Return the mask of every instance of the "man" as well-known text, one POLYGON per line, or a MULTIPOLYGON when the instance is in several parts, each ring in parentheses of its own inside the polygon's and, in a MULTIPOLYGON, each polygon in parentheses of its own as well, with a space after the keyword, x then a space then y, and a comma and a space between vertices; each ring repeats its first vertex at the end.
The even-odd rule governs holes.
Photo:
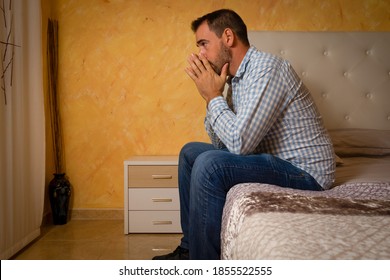
POLYGON ((192 27, 196 37, 196 43, 199 48, 199 55, 192 54, 188 59, 189 66, 184 70, 194 82, 200 94, 206 102, 207 110, 205 121, 205 126, 212 143, 189 143, 182 148, 179 158, 179 187, 183 236, 180 246, 172 253, 153 259, 220 259, 220 237, 222 213, 227 193, 231 187, 239 183, 250 182, 266 183, 284 187, 319 191, 330 188, 334 180, 335 166, 334 153, 332 144, 309 92, 288 62, 270 54, 264 53, 250 46, 248 41, 246 25, 234 11, 223 9, 208 14, 194 21, 192 27), (224 84, 230 85, 227 96, 223 97, 224 84))

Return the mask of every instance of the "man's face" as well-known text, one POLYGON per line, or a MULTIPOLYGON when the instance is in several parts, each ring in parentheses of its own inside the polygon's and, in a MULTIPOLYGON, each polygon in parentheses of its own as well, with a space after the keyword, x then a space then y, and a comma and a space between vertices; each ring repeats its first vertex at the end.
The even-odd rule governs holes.
POLYGON ((214 32, 209 29, 207 22, 203 22, 199 27, 195 33, 196 39, 196 43, 199 48, 199 54, 202 54, 210 63, 216 73, 220 74, 222 68, 225 64, 230 62, 231 56, 229 49, 223 42, 222 38, 218 38, 214 32))

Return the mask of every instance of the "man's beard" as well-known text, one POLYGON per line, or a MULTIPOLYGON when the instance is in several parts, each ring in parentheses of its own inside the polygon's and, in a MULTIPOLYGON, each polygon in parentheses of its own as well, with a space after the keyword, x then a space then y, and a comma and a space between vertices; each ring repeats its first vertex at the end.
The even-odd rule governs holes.
POLYGON ((211 65, 215 72, 219 75, 221 74, 222 69, 225 64, 230 62, 231 58, 231 55, 229 49, 222 43, 224 42, 220 42, 220 52, 215 62, 210 62, 211 65))

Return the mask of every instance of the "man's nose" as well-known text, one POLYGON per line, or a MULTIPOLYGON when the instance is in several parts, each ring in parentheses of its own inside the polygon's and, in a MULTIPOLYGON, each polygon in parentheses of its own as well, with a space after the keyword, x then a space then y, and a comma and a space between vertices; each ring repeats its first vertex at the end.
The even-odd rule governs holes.
POLYGON ((199 55, 201 55, 205 57, 206 58, 207 58, 206 53, 204 49, 200 48, 199 53, 199 55))

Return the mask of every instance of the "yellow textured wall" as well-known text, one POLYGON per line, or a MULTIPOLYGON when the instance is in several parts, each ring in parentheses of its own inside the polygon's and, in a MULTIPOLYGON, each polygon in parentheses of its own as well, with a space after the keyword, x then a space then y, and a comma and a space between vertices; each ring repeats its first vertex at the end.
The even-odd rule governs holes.
POLYGON ((296 0, 223 1, 165 0, 51 0, 54 16, 59 20, 60 40, 59 88, 65 144, 66 171, 73 186, 72 208, 123 208, 123 160, 132 155, 173 155, 178 153, 182 145, 189 141, 208 141, 203 126, 205 104, 184 71, 188 54, 195 51, 194 38, 189 26, 193 19, 215 9, 232 8, 242 16, 249 29, 276 30, 390 31, 390 1, 358 0, 328 0, 296 0))

